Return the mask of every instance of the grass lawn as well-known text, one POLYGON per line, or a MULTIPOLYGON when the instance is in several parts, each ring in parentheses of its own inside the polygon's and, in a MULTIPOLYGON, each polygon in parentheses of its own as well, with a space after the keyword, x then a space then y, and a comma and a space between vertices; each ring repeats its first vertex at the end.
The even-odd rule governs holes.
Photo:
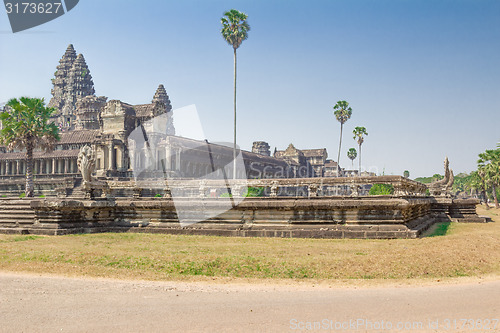
POLYGON ((65 236, 0 235, 0 270, 5 271, 48 273, 76 276, 80 276, 159 280, 200 280, 217 278, 284 279, 327 281, 346 279, 390 279, 449 278, 467 276, 500 275, 500 210, 478 207, 478 214, 491 216, 496 223, 478 224, 453 223, 438 226, 431 237, 416 239, 378 240, 348 240, 249 238, 119 233, 71 235, 65 236))

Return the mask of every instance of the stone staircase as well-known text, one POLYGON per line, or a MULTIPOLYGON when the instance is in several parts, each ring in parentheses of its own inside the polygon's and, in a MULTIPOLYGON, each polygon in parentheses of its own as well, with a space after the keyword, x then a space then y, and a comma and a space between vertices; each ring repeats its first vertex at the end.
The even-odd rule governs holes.
POLYGON ((24 199, 2 198, 0 201, 0 233, 25 234, 29 233, 29 231, 33 226, 35 219, 35 211, 30 206, 32 199, 24 199))

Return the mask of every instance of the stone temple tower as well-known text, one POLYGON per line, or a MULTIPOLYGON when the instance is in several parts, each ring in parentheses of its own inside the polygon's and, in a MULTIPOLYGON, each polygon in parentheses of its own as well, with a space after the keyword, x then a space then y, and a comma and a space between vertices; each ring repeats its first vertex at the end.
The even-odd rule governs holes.
POLYGON ((74 127, 74 122, 76 118, 75 113, 76 104, 78 100, 84 97, 94 95, 95 91, 93 82, 88 67, 82 54, 77 55, 72 45, 70 43, 57 68, 53 82, 54 87, 52 90, 53 97, 48 105, 55 107, 60 111, 57 115, 57 121, 64 128, 70 129, 74 127))
POLYGON ((67 84, 67 78, 74 62, 77 56, 72 44, 70 44, 64 54, 60 60, 55 73, 54 74, 56 78, 52 79, 53 87, 51 91, 52 97, 48 105, 50 107, 54 107, 61 110, 64 105, 64 101, 67 90, 66 88, 67 84))
POLYGON ((268 156, 270 156, 270 147, 268 143, 263 141, 255 141, 257 142, 253 142, 252 148, 252 152, 258 154, 268 156))
POLYGON ((166 113, 167 117, 167 135, 175 135, 175 129, 173 123, 172 106, 163 84, 160 84, 157 89, 154 95, 152 102, 154 105, 154 110, 157 110, 154 115, 156 116, 160 114, 166 113))

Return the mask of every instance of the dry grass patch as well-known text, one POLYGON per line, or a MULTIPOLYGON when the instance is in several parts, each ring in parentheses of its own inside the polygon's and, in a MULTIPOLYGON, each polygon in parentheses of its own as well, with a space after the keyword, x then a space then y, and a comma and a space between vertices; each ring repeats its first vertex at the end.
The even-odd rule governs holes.
POLYGON ((321 280, 354 279, 393 279, 438 278, 487 275, 498 275, 500 271, 500 224, 499 211, 494 209, 487 211, 479 207, 479 214, 491 216, 497 223, 477 224, 466 224, 450 223, 445 236, 429 237, 413 240, 338 240, 259 238, 232 238, 205 236, 163 235, 153 234, 115 233, 60 236, 55 237, 0 235, 0 270, 42 272, 70 275, 83 275, 99 277, 158 279, 193 279, 197 277, 217 277, 263 279, 310 279, 321 280))

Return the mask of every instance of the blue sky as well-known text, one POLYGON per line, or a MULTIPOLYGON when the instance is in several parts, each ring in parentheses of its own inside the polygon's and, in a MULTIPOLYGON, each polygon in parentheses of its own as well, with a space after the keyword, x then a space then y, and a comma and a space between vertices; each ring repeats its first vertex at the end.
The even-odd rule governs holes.
POLYGON ((58 19, 24 32, 12 34, 6 13, 0 13, 0 102, 24 95, 50 98, 51 79, 61 56, 69 43, 85 56, 95 83, 96 94, 134 104, 149 103, 158 84, 163 83, 175 109, 195 103, 208 139, 214 141, 232 141, 232 49, 220 36, 220 18, 225 10, 235 8, 248 14, 251 27, 249 37, 238 50, 238 144, 249 150, 253 141, 262 140, 279 149, 285 149, 291 141, 299 148, 327 148, 330 158, 336 159, 341 125, 333 117, 332 107, 339 100, 347 100, 353 108, 352 118, 345 124, 341 165, 350 167, 345 151, 356 146, 351 133, 355 126, 365 126, 369 134, 363 146, 363 166, 388 174, 401 174, 408 168, 412 177, 442 173, 444 156, 448 156, 455 173, 474 170, 478 152, 495 147, 500 138, 500 1, 458 0, 409 1, 405 0, 337 1, 167 1, 81 0, 74 9, 58 19))

